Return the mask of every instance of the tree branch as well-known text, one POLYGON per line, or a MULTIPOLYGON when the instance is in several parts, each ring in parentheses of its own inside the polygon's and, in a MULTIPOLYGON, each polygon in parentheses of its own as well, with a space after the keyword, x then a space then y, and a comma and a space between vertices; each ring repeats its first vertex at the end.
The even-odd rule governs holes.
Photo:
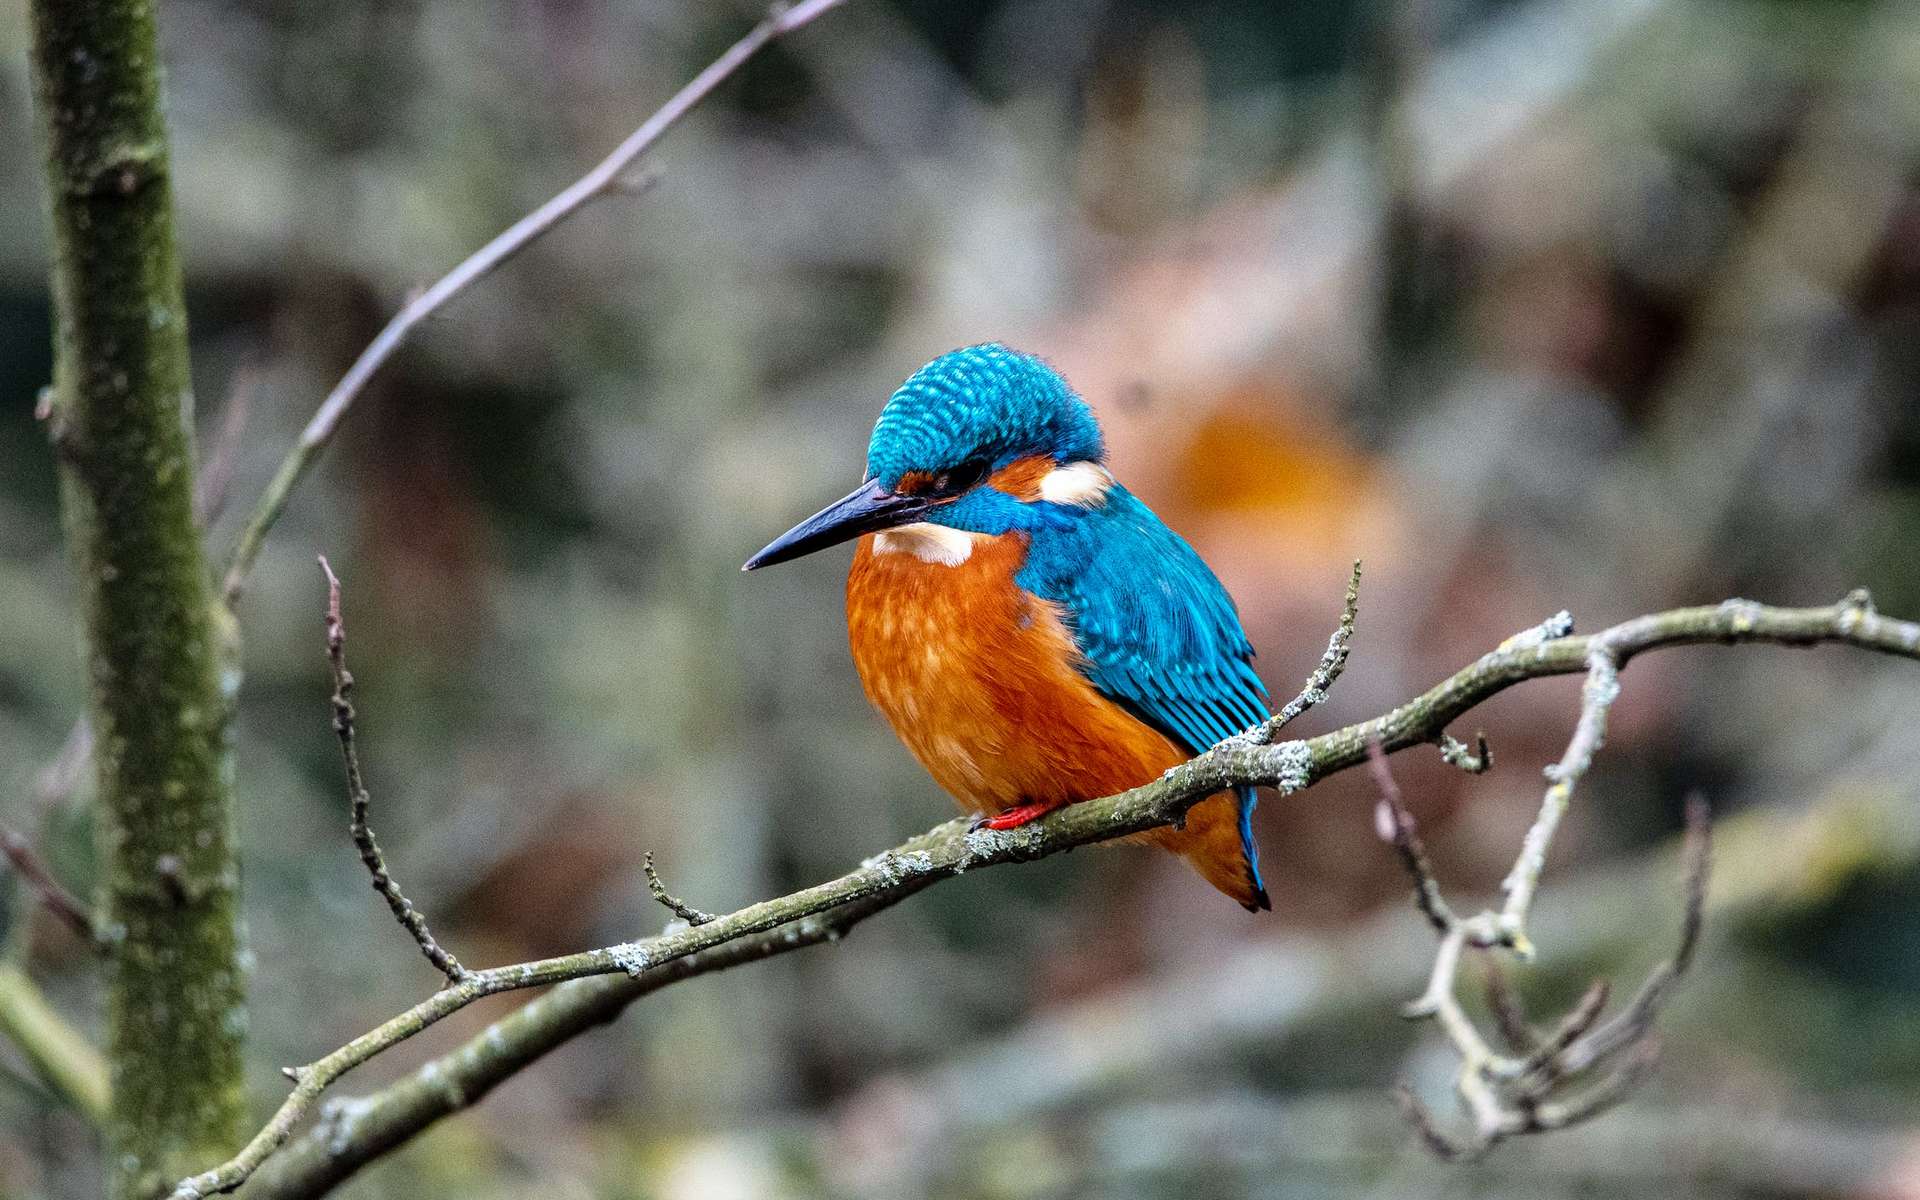
MULTIPOLYGON (((1832 606, 1791 609, 1738 601, 1642 616, 1592 636, 1518 637, 1385 715, 1314 738, 1259 746, 1240 734, 1138 789, 1064 808, 1018 831, 968 830, 965 819, 945 823, 829 882, 720 916, 710 923, 582 953, 477 972, 294 1073, 297 1085, 271 1121, 234 1159, 178 1185, 179 1200, 237 1188, 281 1146, 327 1087, 349 1070, 486 995, 573 980, 493 1026, 480 1037, 399 1085, 353 1104, 318 1149, 306 1138, 298 1154, 251 1194, 263 1197, 310 1196, 448 1114, 568 1038, 609 1019, 636 997, 668 983, 830 939, 867 917, 942 879, 986 866, 1026 861, 1174 823, 1199 800, 1236 785, 1272 786, 1289 795, 1366 760, 1371 741, 1389 752, 1436 741, 1448 724, 1489 697, 1525 680, 1585 671, 1596 647, 1604 647, 1618 669, 1640 653, 1681 645, 1759 642, 1800 646, 1833 642, 1920 661, 1920 625, 1880 616, 1863 590, 1832 606)), ((1545 1122, 1565 1117, 1554 1109, 1539 1116, 1545 1122)))
POLYGON ((1457 922, 1432 871, 1412 815, 1405 807, 1399 787, 1390 770, 1384 750, 1377 739, 1367 743, 1370 770, 1381 797, 1376 813, 1376 832, 1393 845, 1414 883, 1416 906, 1438 933, 1447 934, 1457 922))
POLYGON ((471 973, 436 941, 424 916, 403 892, 387 868, 383 855, 367 819, 370 801, 359 762, 356 737, 356 713, 350 697, 355 681, 345 662, 345 634, 341 608, 341 584, 323 554, 317 560, 327 580, 328 598, 324 620, 327 654, 334 688, 331 697, 334 729, 341 748, 350 808, 350 834, 371 877, 372 888, 381 894, 395 918, 415 942, 426 959, 454 985, 464 980, 471 973))
POLYGON ((1582 690, 1582 706, 1574 734, 1561 760, 1545 769, 1550 782, 1538 817, 1530 827, 1514 867, 1503 884, 1508 897, 1497 919, 1497 939, 1523 959, 1533 958, 1534 950, 1525 934, 1525 924, 1552 839, 1569 805, 1576 782, 1586 774, 1604 740, 1608 714, 1619 693, 1619 662, 1615 651, 1604 635, 1588 647, 1587 678, 1582 690))
POLYGON ((282 514, 290 496, 332 440, 340 424, 369 381, 421 323, 462 292, 601 196, 634 191, 633 168, 660 138, 769 43, 800 28, 841 4, 845 0, 804 0, 794 4, 775 2, 759 23, 684 86, 591 170, 491 240, 404 306, 361 353, 324 400, 270 480, 230 554, 221 591, 229 608, 236 604, 265 539, 282 514))

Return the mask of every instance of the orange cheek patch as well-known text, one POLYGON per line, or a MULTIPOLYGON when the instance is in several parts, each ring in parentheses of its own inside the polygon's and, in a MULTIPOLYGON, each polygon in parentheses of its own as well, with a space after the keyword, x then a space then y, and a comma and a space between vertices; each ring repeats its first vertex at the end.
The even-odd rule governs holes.
POLYGON ((987 481, 989 486, 1027 502, 1036 501, 1041 497, 1041 481, 1055 469, 1056 464, 1050 457, 1034 456, 1017 460, 992 474, 987 481))

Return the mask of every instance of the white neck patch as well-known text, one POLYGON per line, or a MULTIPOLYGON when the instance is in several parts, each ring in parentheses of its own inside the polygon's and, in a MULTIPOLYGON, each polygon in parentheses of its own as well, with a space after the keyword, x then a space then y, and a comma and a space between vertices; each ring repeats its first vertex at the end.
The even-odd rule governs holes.
POLYGON ((1099 464, 1088 460, 1057 467, 1040 479, 1039 487, 1040 499, 1051 502, 1092 508, 1101 503, 1114 483, 1113 475, 1099 464))
POLYGON ((923 562, 950 567, 958 566, 970 558, 975 536, 969 532, 929 523, 914 523, 879 532, 874 538, 874 554, 911 553, 923 562))

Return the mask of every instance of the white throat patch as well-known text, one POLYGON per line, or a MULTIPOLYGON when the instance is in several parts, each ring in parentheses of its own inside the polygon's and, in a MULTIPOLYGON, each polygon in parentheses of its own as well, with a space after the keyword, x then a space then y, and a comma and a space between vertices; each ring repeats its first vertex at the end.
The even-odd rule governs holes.
POLYGON ((1112 476, 1100 463, 1080 461, 1055 468, 1042 478, 1039 484, 1040 498, 1054 503, 1094 507, 1101 503, 1115 482, 1112 476))
POLYGON ((923 562, 951 567, 967 562, 971 554, 975 535, 965 531, 928 523, 913 523, 880 532, 875 536, 874 549, 875 554, 911 553, 923 562))

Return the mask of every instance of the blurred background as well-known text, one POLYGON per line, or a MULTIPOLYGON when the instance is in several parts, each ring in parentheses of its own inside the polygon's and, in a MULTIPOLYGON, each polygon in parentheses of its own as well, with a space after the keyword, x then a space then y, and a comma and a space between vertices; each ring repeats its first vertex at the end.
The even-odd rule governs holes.
MULTIPOLYGON (((638 866, 651 848, 676 893, 719 911, 823 879, 953 812, 863 701, 844 646, 841 552, 743 578, 744 557, 859 479, 870 422, 896 383, 939 351, 992 338, 1050 357, 1101 414, 1118 475, 1200 548, 1236 596, 1274 692, 1291 695, 1326 644, 1352 558, 1368 564, 1353 664, 1310 732, 1379 713, 1563 606, 1588 630, 1659 608, 1731 597, 1825 604, 1864 584, 1889 614, 1920 617, 1920 7, 1831 0, 1000 0, 855 0, 756 60, 661 146, 651 193, 604 200, 444 310, 379 378, 275 534, 240 612, 247 640, 238 765, 257 1096, 278 1101, 278 1065, 308 1060, 430 992, 437 982, 370 893, 348 840, 320 634, 322 550, 342 571, 376 825, 400 877, 464 960, 486 965, 602 944, 661 926, 638 866)), ((1432 954, 1359 772, 1262 808, 1257 822, 1275 913, 1250 918, 1170 858, 1123 847, 964 876, 864 925, 846 942, 669 989, 345 1185, 348 1197, 802 1198, 1920 1197, 1920 670, 1841 649, 1696 648, 1639 659, 1547 875, 1526 994, 1546 1013, 1604 973, 1624 987, 1670 949, 1681 907, 1670 848, 1684 795, 1704 791, 1724 821, 1709 933, 1649 1088, 1592 1125, 1445 1167, 1417 1147, 1386 1091, 1404 1077, 1445 1113, 1451 1060, 1428 1028, 1399 1020, 1432 954)), ((590 165, 754 19, 753 6, 674 0, 177 0, 162 6, 203 454, 232 468, 217 555, 324 391, 403 299, 590 165)), ((90 886, 89 818, 59 754, 84 699, 52 462, 30 412, 48 372, 47 231, 27 96, 24 5, 0 3, 0 813, 80 889, 90 886)), ((1572 726, 1578 680, 1528 683, 1473 714, 1499 764, 1471 778, 1416 750, 1395 763, 1445 880, 1462 903, 1497 885, 1572 726)), ((97 1147, 9 1047, 0 1047, 0 1196, 96 1195, 97 1147)), ((97 1025, 97 974, 75 937, 8 891, 8 950, 81 1026, 97 1025)), ((370 1091, 521 1002, 501 998, 359 1071, 340 1090, 370 1091)))

